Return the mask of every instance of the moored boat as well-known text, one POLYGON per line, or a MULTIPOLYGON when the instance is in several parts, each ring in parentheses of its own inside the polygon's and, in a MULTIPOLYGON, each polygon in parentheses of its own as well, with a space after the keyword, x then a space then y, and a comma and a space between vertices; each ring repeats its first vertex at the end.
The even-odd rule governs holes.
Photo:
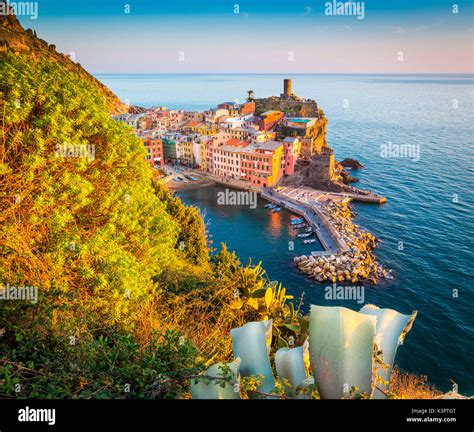
POLYGON ((308 233, 306 233, 298 234, 298 238, 304 238, 308 237, 312 235, 312 232, 308 233))
POLYGON ((307 239, 302 242, 305 244, 312 244, 316 242, 316 239, 307 239))
POLYGON ((301 224, 304 220, 304 218, 300 217, 292 217, 290 221, 291 225, 296 225, 301 224))
POLYGON ((303 228, 307 227, 307 224, 305 223, 301 223, 299 224, 290 226, 292 227, 290 228, 297 229, 303 228))

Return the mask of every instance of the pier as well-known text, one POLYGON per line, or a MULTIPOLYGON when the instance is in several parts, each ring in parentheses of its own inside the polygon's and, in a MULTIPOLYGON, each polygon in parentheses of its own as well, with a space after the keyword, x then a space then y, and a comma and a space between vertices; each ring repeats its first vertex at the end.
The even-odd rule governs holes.
POLYGON ((278 191, 288 197, 296 199, 298 201, 310 202, 325 201, 328 199, 332 200, 336 202, 343 200, 349 200, 353 201, 377 204, 382 204, 386 202, 386 197, 381 196, 371 192, 366 191, 342 192, 329 192, 301 186, 302 187, 282 187, 278 188, 278 191))
POLYGON ((324 214, 318 209, 316 203, 303 203, 295 199, 270 189, 266 189, 261 192, 262 198, 282 206, 290 211, 303 217, 312 228, 325 251, 318 251, 312 252, 312 256, 336 255, 350 251, 350 249, 334 227, 324 214))

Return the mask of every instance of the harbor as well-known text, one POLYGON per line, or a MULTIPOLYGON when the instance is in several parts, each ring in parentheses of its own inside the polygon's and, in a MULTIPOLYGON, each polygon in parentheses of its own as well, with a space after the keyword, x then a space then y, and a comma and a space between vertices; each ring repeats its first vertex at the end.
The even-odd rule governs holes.
POLYGON ((311 250, 293 258, 293 262, 304 275, 319 282, 339 282, 362 283, 374 286, 379 280, 392 278, 391 272, 383 267, 377 260, 373 252, 378 242, 375 236, 352 223, 353 215, 349 206, 352 201, 358 201, 377 204, 385 202, 386 198, 369 192, 365 192, 365 200, 357 199, 363 194, 326 192, 306 187, 249 188, 248 184, 234 179, 224 179, 187 169, 175 172, 174 176, 182 179, 178 181, 174 180, 169 183, 172 190, 205 187, 214 184, 260 194, 261 198, 275 206, 266 205, 269 212, 277 212, 284 208, 304 221, 305 232, 296 235, 296 239, 306 246, 313 246, 318 241, 323 250, 311 250))
MULTIPOLYGON (((323 251, 313 251, 308 255, 295 256, 294 261, 300 271, 320 282, 330 281, 334 283, 338 282, 365 283, 373 285, 381 278, 391 278, 391 274, 378 263, 372 251, 376 246, 377 240, 372 234, 363 231, 353 224, 351 220, 352 215, 349 206, 352 197, 342 194, 326 193, 308 188, 292 188, 284 187, 277 190, 262 190, 261 194, 264 199, 284 207, 290 211, 303 217, 312 229, 324 249, 323 251)), ((381 198, 373 193, 373 202, 380 202, 381 198)))

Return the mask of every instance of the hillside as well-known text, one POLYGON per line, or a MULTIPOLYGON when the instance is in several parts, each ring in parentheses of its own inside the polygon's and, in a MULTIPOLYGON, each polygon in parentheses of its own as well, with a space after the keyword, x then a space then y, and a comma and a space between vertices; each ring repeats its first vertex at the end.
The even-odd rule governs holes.
POLYGON ((142 143, 126 125, 110 119, 110 111, 119 106, 117 98, 84 70, 22 28, 14 17, 1 17, 0 98, 0 285, 0 398, 189 398, 189 380, 212 363, 232 360, 231 329, 251 321, 273 319, 272 356, 278 347, 287 347, 289 340, 300 346, 307 338, 308 320, 297 311, 280 285, 271 283, 260 265, 243 265, 225 246, 211 254, 208 247, 204 222, 197 208, 185 206, 163 186, 154 181, 152 169, 144 161, 145 151, 142 143), (61 151, 65 145, 88 150, 88 155, 61 151))
POLYGON ((127 111, 125 105, 110 90, 91 75, 78 63, 73 62, 68 56, 56 51, 56 47, 37 37, 35 33, 30 29, 26 30, 22 27, 14 15, 10 15, 6 16, 0 15, 0 61, 5 60, 7 53, 15 53, 27 55, 32 60, 47 59, 60 64, 66 69, 78 75, 85 81, 96 88, 100 93, 106 102, 109 109, 112 114, 119 114, 127 111))
MULTIPOLYGON (((236 257, 225 249, 210 257, 204 223, 197 209, 185 206, 164 187, 154 181, 152 169, 144 162, 145 148, 130 128, 110 118, 110 112, 118 106, 118 99, 80 67, 22 28, 14 17, 2 17, 0 71, 0 284, 0 323, 0 397, 108 398, 123 397, 182 397, 186 395, 190 373, 198 373, 209 361, 230 359, 232 353, 229 330, 250 320, 274 317, 275 325, 296 322, 296 315, 288 316, 288 308, 275 301, 272 307, 265 306, 264 298, 252 298, 254 290, 268 287, 274 292, 261 268, 242 267, 236 257), (64 147, 89 151, 87 155, 62 151, 64 147), (124 382, 131 385, 131 391, 124 395, 124 382), (235 297, 236 290, 241 292, 238 308, 235 297), (22 387, 21 395, 14 392, 17 385, 22 387)), ((285 343, 283 338, 296 332, 282 327, 277 343, 285 343)))

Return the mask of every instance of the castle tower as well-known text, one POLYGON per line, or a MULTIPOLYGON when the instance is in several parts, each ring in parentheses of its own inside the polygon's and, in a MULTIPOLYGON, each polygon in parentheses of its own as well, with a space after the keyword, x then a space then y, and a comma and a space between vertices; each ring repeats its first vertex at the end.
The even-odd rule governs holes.
POLYGON ((292 91, 292 80, 290 79, 284 79, 284 94, 283 92, 284 97, 288 98, 289 97, 293 94, 292 91))

